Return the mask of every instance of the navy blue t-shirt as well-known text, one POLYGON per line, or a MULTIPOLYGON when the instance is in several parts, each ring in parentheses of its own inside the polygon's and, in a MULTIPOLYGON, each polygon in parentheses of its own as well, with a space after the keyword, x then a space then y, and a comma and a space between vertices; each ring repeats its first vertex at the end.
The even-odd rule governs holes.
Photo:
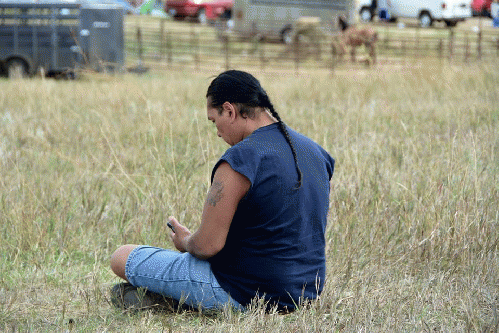
POLYGON ((285 307, 291 310, 300 302, 301 297, 314 300, 322 290, 325 277, 325 232, 329 201, 330 182, 334 168, 334 161, 326 151, 310 139, 288 128, 291 137, 298 156, 298 164, 303 175, 301 188, 297 188, 298 176, 290 147, 276 122, 256 130, 242 141, 228 149, 213 168, 212 179, 220 163, 226 161, 234 170, 248 178, 251 183, 249 191, 239 204, 232 221, 224 248, 209 260, 213 272, 223 289, 242 305, 248 305, 255 296, 262 297, 272 306, 277 304, 280 310, 285 307))

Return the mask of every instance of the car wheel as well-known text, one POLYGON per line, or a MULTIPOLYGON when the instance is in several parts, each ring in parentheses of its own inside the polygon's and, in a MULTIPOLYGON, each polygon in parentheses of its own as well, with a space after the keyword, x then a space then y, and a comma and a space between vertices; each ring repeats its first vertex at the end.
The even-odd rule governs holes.
POLYGON ((28 67, 26 63, 23 60, 19 59, 12 59, 7 62, 6 67, 9 79, 14 79, 27 77, 28 73, 28 67))
POLYGON ((427 28, 431 26, 433 22, 433 20, 431 16, 428 12, 422 12, 419 18, 420 26, 423 28, 427 28))
POLYGON ((361 21, 366 22, 371 22, 373 18, 372 12, 371 12, 370 8, 364 7, 363 7, 360 12, 360 15, 361 21))
POLYGON ((281 31, 281 40, 284 44, 288 45, 292 44, 293 40, 292 32, 292 28, 291 27, 287 27, 281 31))
POLYGON ((207 20, 206 9, 204 8, 200 8, 197 14, 197 18, 198 22, 204 25, 207 23, 208 19, 207 20))

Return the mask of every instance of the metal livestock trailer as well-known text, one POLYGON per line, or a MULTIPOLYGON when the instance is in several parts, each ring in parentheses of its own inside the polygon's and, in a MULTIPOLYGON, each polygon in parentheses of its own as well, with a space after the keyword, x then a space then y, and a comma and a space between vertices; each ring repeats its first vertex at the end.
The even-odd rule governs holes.
POLYGON ((124 64, 124 52, 123 21, 124 9, 120 6, 108 4, 93 4, 89 2, 21 1, 0 0, 0 70, 11 77, 32 75, 40 71, 52 76, 61 75, 73 76, 76 69, 81 68, 89 68, 100 71, 121 69, 124 64))
POLYGON ((349 24, 354 22, 355 6, 354 0, 235 0, 232 12, 232 17, 234 24, 233 30, 240 35, 247 37, 255 36, 259 36, 271 39, 277 38, 286 43, 290 43, 292 34, 293 26, 300 17, 313 17, 319 19, 322 30, 329 33, 334 33, 339 30, 338 21, 339 16, 343 16, 349 24))

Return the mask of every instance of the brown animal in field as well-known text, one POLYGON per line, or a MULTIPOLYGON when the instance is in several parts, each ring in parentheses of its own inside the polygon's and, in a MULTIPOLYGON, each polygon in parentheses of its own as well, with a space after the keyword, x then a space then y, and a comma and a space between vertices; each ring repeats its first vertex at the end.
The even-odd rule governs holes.
POLYGON ((364 60, 367 64, 376 63, 376 43, 378 39, 377 32, 372 28, 367 26, 363 27, 349 26, 345 19, 343 17, 339 17, 339 23, 341 30, 341 34, 337 37, 334 45, 337 55, 341 58, 347 53, 347 49, 350 48, 351 61, 356 62, 356 49, 361 46, 364 45, 368 53, 370 58, 364 60))

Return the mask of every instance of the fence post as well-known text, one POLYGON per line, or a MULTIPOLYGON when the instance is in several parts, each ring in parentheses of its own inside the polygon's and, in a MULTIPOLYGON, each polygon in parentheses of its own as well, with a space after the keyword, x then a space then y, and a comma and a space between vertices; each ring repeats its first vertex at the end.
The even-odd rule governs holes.
POLYGON ((332 41, 331 44, 331 53, 332 57, 331 66, 331 74, 334 75, 334 73, 336 65, 338 58, 338 54, 336 46, 334 41, 332 41))
POLYGON ((260 65, 262 70, 266 69, 265 68, 265 42, 264 37, 260 38, 259 37, 258 43, 260 43, 259 49, 260 51, 260 65))
POLYGON ((481 60, 482 56, 482 30, 480 26, 478 33, 477 46, 477 54, 478 60, 481 60))
POLYGON ((194 57, 195 68, 198 69, 199 69, 199 65, 200 61, 199 56, 199 40, 198 40, 196 32, 194 28, 194 24, 192 22, 191 25, 191 46, 194 52, 193 58, 194 57))
POLYGON ((389 24, 385 23, 385 35, 384 44, 385 50, 389 51, 388 50, 389 40, 389 30, 388 25, 389 24))
POLYGON ((420 26, 419 23, 416 27, 416 37, 415 54, 415 58, 418 58, 419 54, 420 35, 420 26))
POLYGON ((478 26, 477 50, 477 56, 478 60, 480 60, 482 56, 482 16, 479 16, 478 20, 479 20, 478 26))
POLYGON ((160 19, 160 36, 159 53, 160 61, 162 61, 164 56, 164 19, 160 19))
POLYGON ((299 70, 299 60, 300 62, 299 55, 299 38, 295 38, 295 42, 294 40, 293 43, 295 54, 295 73, 298 74, 299 70))
POLYGON ((316 60, 319 61, 321 60, 322 56, 322 39, 318 32, 317 33, 313 34, 314 41, 315 40, 313 44, 317 47, 316 52, 316 60))
POLYGON ((143 55, 143 50, 142 37, 141 28, 139 27, 137 27, 137 37, 138 53, 139 65, 143 64, 142 63, 143 55))
POLYGON ((449 60, 451 60, 453 56, 453 48, 454 34, 454 30, 451 28, 449 28, 449 60))
POLYGON ((441 39, 439 39, 439 42, 437 47, 438 49, 438 56, 440 61, 444 60, 443 59, 443 40, 441 39))
POLYGON ((167 52, 167 61, 168 65, 171 65, 172 61, 172 51, 171 34, 169 30, 168 29, 166 38, 167 38, 166 42, 167 52))
POLYGON ((465 44, 465 52, 464 61, 467 62, 468 62, 470 53, 469 40, 468 33, 466 33, 465 44))
POLYGON ((229 50, 230 52, 229 45, 229 35, 227 35, 225 39, 224 37, 223 44, 224 44, 225 62, 225 66, 226 70, 229 70, 230 66, 230 61, 229 50))

